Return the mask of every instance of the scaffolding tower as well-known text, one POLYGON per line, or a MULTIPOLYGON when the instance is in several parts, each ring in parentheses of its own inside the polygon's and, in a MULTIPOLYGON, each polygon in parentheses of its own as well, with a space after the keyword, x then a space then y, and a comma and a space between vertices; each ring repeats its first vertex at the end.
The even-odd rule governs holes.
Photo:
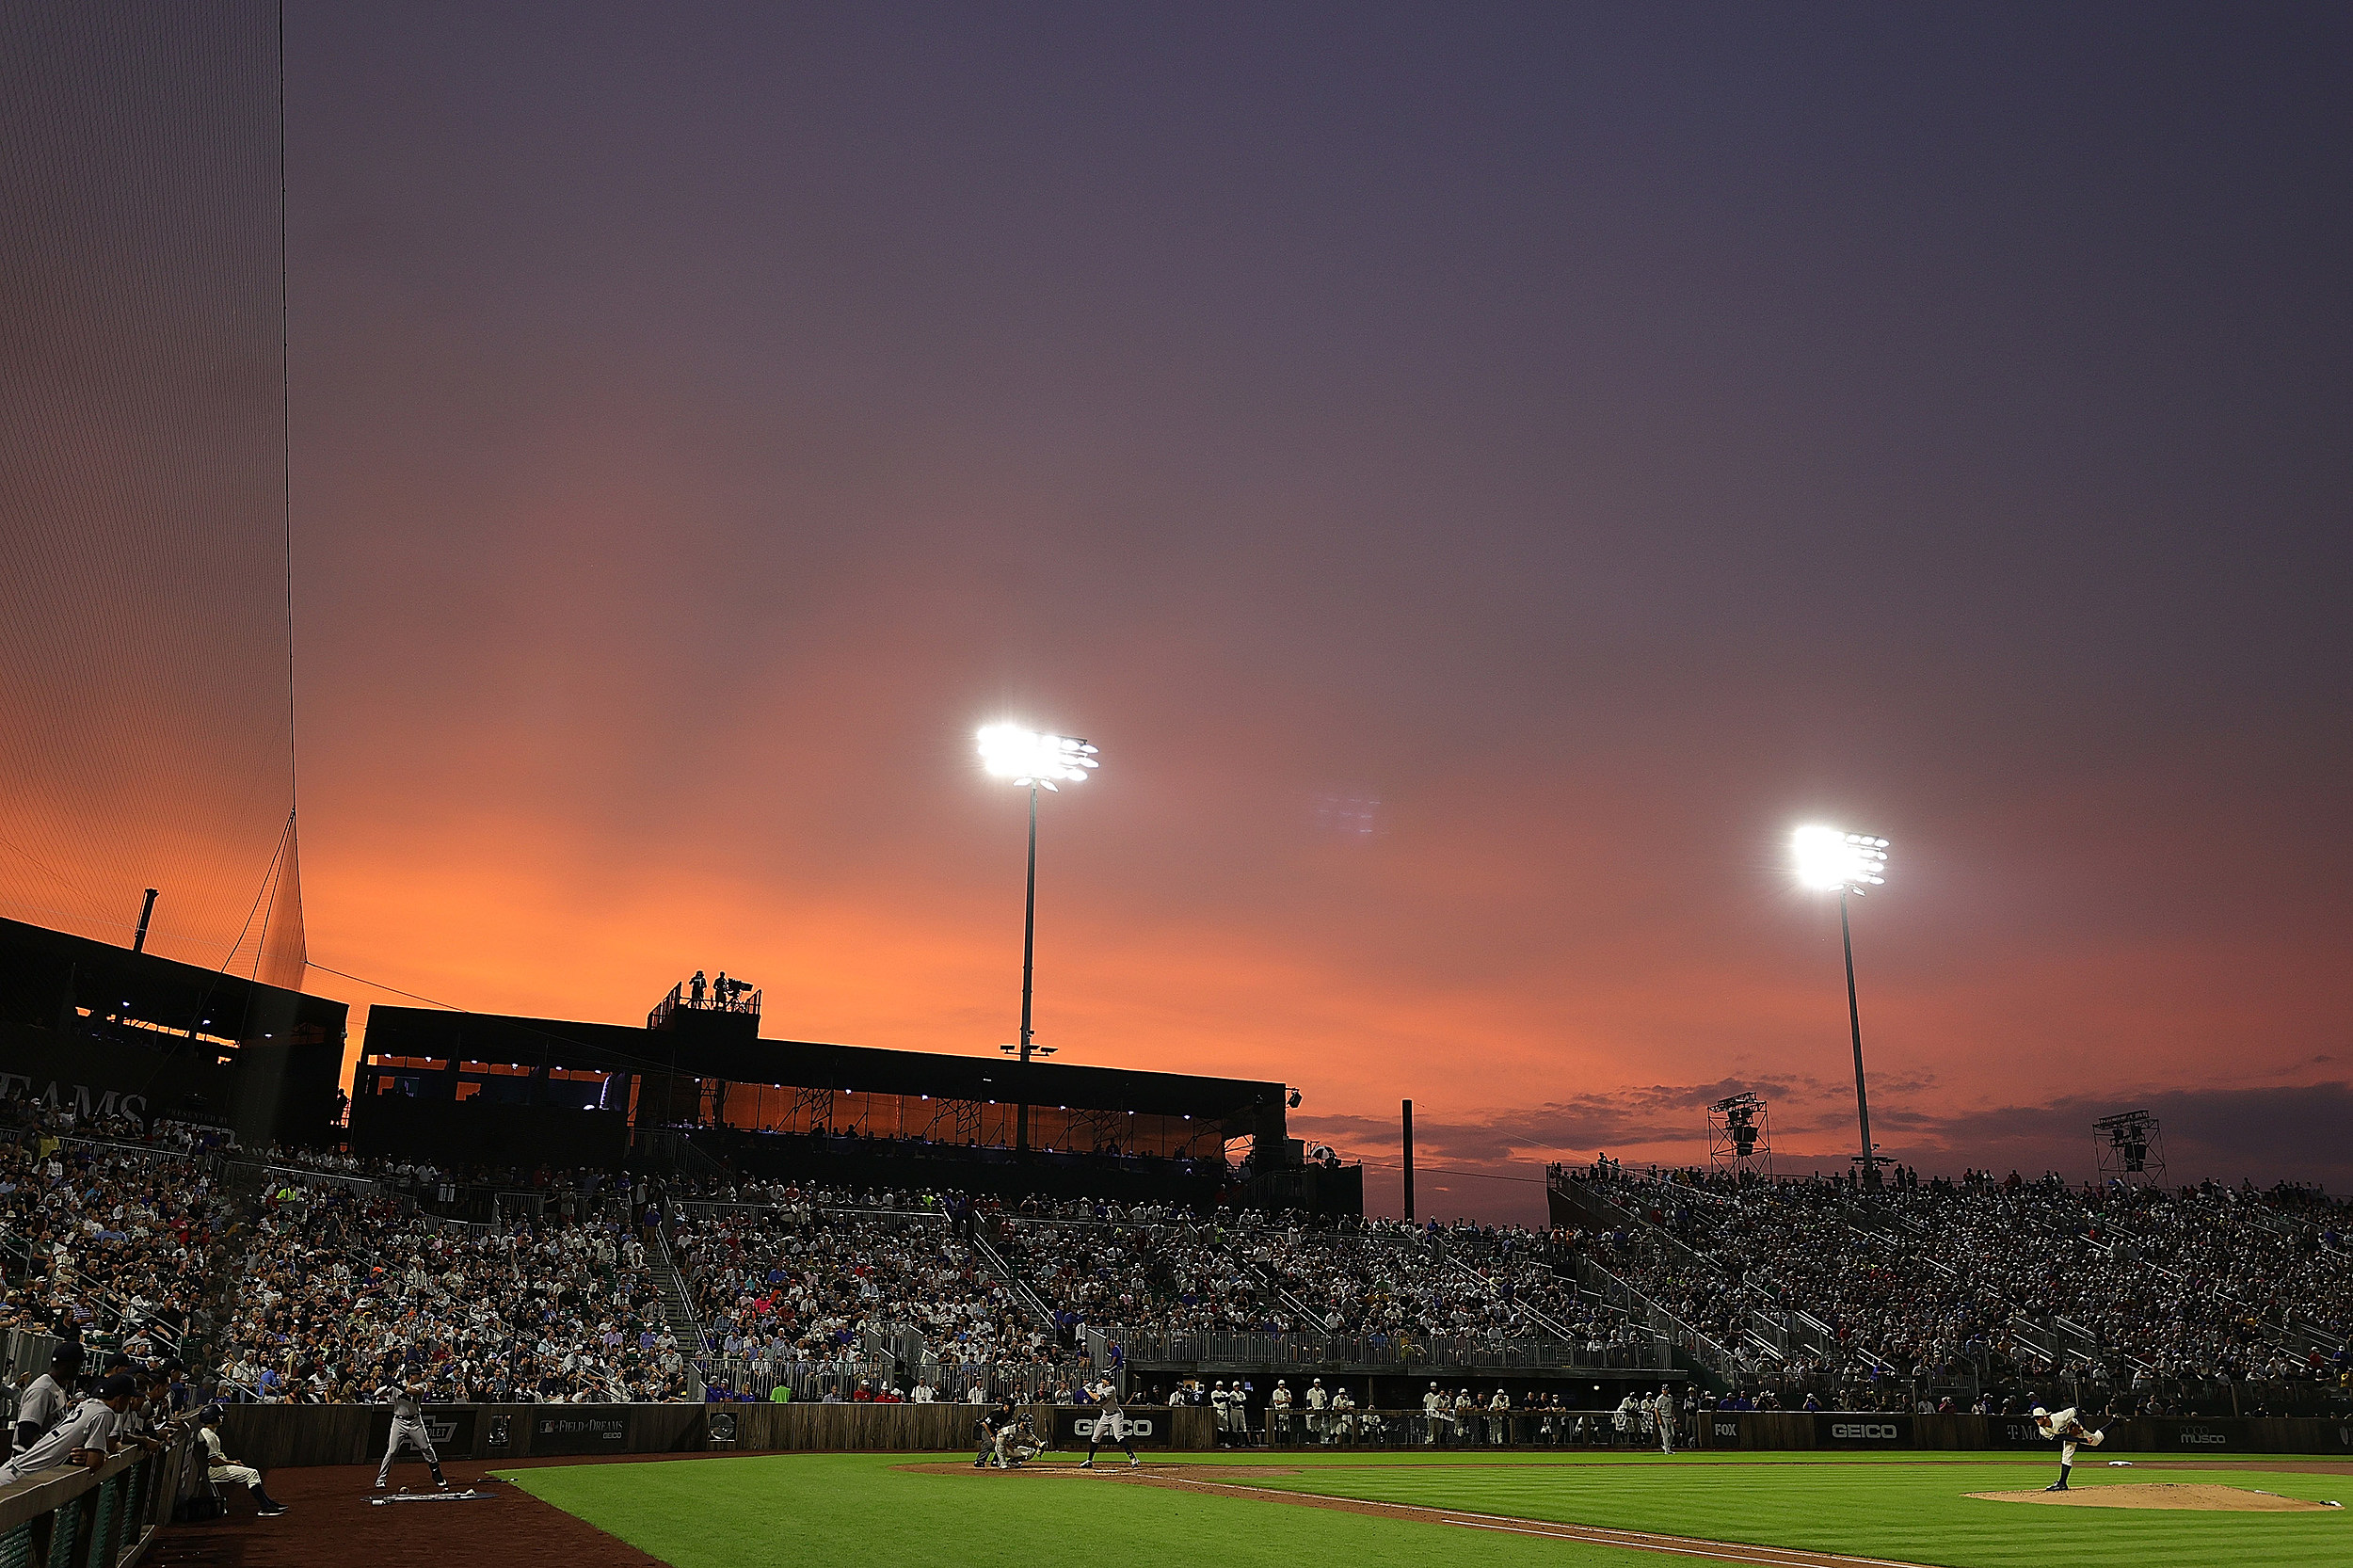
POLYGON ((1737 1176, 1758 1173, 1769 1178, 1772 1176, 1769 1103, 1753 1092, 1741 1092, 1707 1106, 1711 1170, 1724 1169, 1737 1176))
POLYGON ((2160 1184, 2166 1176, 2166 1165, 2159 1119, 2147 1110, 2136 1110, 2108 1115, 2094 1122, 2097 1169, 2103 1179, 2133 1179, 2160 1184))

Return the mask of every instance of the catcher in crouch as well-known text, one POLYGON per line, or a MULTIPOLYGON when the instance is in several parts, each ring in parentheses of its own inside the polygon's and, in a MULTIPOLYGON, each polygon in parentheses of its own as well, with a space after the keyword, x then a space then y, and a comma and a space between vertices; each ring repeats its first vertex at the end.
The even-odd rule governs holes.
POLYGON ((2104 1443, 2105 1430, 2089 1430, 2081 1422, 2076 1407, 2068 1407, 2053 1413, 2037 1404, 2031 1413, 2041 1436, 2059 1441, 2062 1445, 2060 1475, 2057 1480, 2043 1490, 2050 1492, 2069 1491, 2069 1477, 2079 1445, 2095 1448, 2104 1443))

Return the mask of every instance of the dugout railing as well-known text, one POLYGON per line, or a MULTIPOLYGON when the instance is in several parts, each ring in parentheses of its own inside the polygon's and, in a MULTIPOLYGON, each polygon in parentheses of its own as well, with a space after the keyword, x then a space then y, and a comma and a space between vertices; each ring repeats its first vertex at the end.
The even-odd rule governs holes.
POLYGON ((1224 1333, 1175 1334, 1088 1327, 1084 1341, 1095 1366, 1210 1367, 1273 1371, 1417 1372, 1427 1370, 1494 1372, 1548 1371, 1676 1374, 1652 1336, 1631 1343, 1606 1344, 1579 1343, 1545 1336, 1497 1338, 1449 1336, 1356 1336, 1309 1333, 1275 1334, 1224 1333))
POLYGON ((60 1466, 0 1487, 0 1564, 40 1564, 47 1568, 128 1568, 143 1556, 182 1499, 206 1485, 194 1462, 195 1438, 183 1432, 155 1453, 132 1448, 93 1467, 60 1466))
MULTIPOLYGON (((1219 1446, 1284 1449, 1349 1448, 1446 1449, 1609 1448, 1659 1448, 1658 1432, 1632 1416, 1621 1424, 1616 1409, 1496 1409, 1479 1406, 1433 1414, 1423 1409, 1274 1410, 1253 1411, 1241 1423, 1218 1430, 1219 1446)), ((1688 1446, 1687 1437, 1678 1434, 1677 1447, 1688 1446)))

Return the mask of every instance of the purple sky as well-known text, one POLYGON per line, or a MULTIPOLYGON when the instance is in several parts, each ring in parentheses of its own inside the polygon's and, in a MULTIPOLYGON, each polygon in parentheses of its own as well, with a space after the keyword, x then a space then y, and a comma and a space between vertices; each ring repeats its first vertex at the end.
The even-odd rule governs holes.
MULTIPOLYGON (((2164 1114, 2176 1175, 2348 1179, 2347 501, 2353 460, 2353 22, 2341 7, 653 8, 571 6, 291 8, 288 40, 297 634, 306 914, 316 961, 466 1005, 626 1019, 696 967, 762 981, 771 1033, 970 1052, 1011 1038, 1017 993, 1021 803, 973 768, 971 729, 1007 716, 1096 739, 1103 776, 1045 810, 1039 1031, 1067 1060, 1281 1077, 1305 1091, 1302 1126, 1375 1161, 1394 1159, 1397 1098, 1417 1097, 1426 1161, 1529 1176, 1543 1159, 1704 1155, 1699 1107, 1729 1086, 1764 1088, 1797 1168, 1841 1163, 1854 1135, 1834 909, 1787 887, 1787 830, 1829 819, 1887 835, 1896 872, 1855 913, 1881 1142, 1926 1168, 2089 1166, 2091 1116, 2144 1101, 2164 1114)), ((1423 1206, 1532 1217, 1537 1188, 1464 1179, 1423 1206)))

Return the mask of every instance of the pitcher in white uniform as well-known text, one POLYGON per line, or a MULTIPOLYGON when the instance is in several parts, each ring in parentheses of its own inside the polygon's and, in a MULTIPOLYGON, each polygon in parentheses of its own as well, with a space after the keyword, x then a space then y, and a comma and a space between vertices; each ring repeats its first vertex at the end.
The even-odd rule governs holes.
POLYGON ((2096 1448, 2104 1442, 2105 1430, 2089 1430, 2082 1423, 2075 1406, 2050 1413, 2039 1404, 2031 1411, 2037 1429, 2043 1437, 2058 1440, 2062 1444, 2061 1468, 2058 1480, 2044 1489, 2049 1493, 2069 1490, 2069 1477, 2079 1445, 2096 1448))

